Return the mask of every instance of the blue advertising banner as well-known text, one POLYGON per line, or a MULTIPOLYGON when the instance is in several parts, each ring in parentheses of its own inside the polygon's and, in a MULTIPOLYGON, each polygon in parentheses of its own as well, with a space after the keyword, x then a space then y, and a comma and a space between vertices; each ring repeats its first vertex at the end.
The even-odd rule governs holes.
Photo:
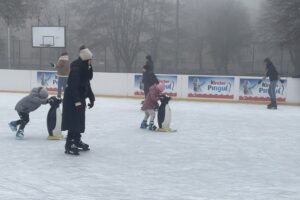
MULTIPOLYGON (((269 84, 270 84, 269 80, 265 80, 260 84, 258 84, 259 79, 241 78, 240 81, 239 100, 258 101, 266 101, 270 100, 268 92, 269 84)), ((285 102, 286 101, 287 89, 286 91, 287 85, 287 81, 285 80, 284 79, 282 84, 279 80, 275 89, 277 101, 285 102)))
POLYGON ((48 91, 57 91, 57 83, 58 81, 56 76, 56 72, 48 71, 38 71, 37 74, 37 81, 38 85, 40 85, 47 88, 48 91))
MULTIPOLYGON (((157 77, 159 81, 163 81, 165 85, 165 89, 164 93, 170 96, 175 97, 177 96, 177 76, 175 75, 157 75, 157 77)), ((137 96, 144 96, 144 86, 142 82, 142 75, 135 75, 134 78, 134 95, 137 96)))
POLYGON ((193 76, 189 76, 188 79, 188 97, 197 98, 209 98, 228 99, 233 99, 234 97, 234 77, 211 77, 193 76))

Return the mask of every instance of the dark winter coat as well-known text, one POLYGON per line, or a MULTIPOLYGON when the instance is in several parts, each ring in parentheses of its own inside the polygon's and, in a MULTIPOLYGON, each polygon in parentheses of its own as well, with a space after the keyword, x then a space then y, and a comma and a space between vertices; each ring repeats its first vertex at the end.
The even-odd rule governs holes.
POLYGON ((266 71, 266 76, 270 78, 269 79, 270 81, 274 81, 278 80, 279 75, 276 69, 276 68, 272 62, 268 62, 267 64, 266 62, 266 69, 267 73, 266 71))
POLYGON ((73 132, 82 133, 85 131, 85 117, 86 103, 85 101, 88 97, 91 102, 95 101, 95 97, 91 88, 90 81, 93 77, 93 71, 92 66, 88 65, 88 61, 84 61, 80 58, 79 58, 71 63, 71 70, 69 76, 67 86, 64 95, 63 103, 62 126, 62 130, 68 130, 73 132), (76 110, 75 103, 81 102, 81 110, 76 110))
POLYGON ((144 67, 146 70, 147 71, 151 73, 154 73, 154 64, 152 60, 147 60, 145 66, 144 67))
POLYGON ((159 89, 158 88, 156 84, 152 86, 151 86, 149 90, 149 92, 143 103, 143 105, 141 109, 144 111, 150 109, 154 109, 154 108, 158 107, 158 101, 160 97, 160 93, 161 94, 159 89))
POLYGON ((146 97, 149 91, 149 89, 152 85, 156 84, 160 83, 159 82, 155 74, 151 72, 147 71, 146 71, 144 72, 143 73, 143 77, 142 81, 144 85, 144 91, 145 97, 146 97))
POLYGON ((41 106, 43 104, 47 104, 48 93, 46 89, 42 87, 36 87, 31 90, 31 93, 23 98, 16 104, 15 109, 18 112, 25 113, 29 113, 35 110, 41 106))

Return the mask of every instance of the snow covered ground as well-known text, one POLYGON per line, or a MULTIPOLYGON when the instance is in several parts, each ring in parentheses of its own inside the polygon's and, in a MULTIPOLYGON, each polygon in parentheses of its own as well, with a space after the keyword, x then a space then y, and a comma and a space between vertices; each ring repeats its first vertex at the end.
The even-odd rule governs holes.
POLYGON ((87 111, 87 128, 82 140, 91 145, 91 151, 83 153, 77 157, 64 154, 64 141, 47 141, 46 117, 49 109, 49 104, 30 114, 31 120, 25 130, 25 140, 17 141, 7 125, 8 121, 19 118, 14 110, 15 103, 25 94, 18 94, 0 93, 0 141, 1 145, 0 166, 0 200, 47 200, 68 199, 81 200, 214 200, 300 200, 300 107, 280 106, 278 110, 267 110, 264 105, 229 104, 173 101, 170 104, 173 119, 171 127, 179 130, 175 133, 156 133, 138 129, 144 115, 139 109, 141 100, 130 99, 97 98, 94 109, 87 111))

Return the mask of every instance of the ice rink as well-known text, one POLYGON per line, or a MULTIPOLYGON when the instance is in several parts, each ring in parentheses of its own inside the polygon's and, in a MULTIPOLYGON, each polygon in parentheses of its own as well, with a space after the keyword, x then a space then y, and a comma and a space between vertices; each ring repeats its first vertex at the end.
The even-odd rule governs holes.
POLYGON ((265 105, 213 103, 178 101, 171 101, 170 106, 172 110, 172 128, 179 130, 175 133, 159 133, 138 129, 144 115, 140 110, 140 99, 97 98, 94 108, 87 111, 86 132, 83 136, 83 141, 90 144, 91 151, 82 153, 78 157, 64 154, 64 140, 58 141, 52 141, 46 140, 47 135, 46 118, 50 105, 43 106, 36 111, 30 114, 30 121, 24 132, 26 138, 22 141, 15 140, 15 133, 11 132, 8 126, 8 122, 19 118, 14 109, 15 103, 26 94, 0 93, 0 139, 1 143, 0 170, 0 200, 72 200, 211 200, 300 200, 300 107, 286 106, 279 105, 278 110, 267 110, 265 105))

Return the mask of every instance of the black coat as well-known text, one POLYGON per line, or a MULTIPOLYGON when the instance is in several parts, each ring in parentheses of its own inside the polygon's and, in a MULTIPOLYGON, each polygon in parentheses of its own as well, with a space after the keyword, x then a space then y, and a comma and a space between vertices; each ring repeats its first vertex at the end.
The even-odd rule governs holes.
POLYGON ((276 69, 276 68, 272 62, 270 62, 266 64, 266 69, 267 71, 266 76, 268 76, 270 80, 270 81, 274 81, 278 80, 278 75, 279 75, 277 70, 276 69))
POLYGON ((159 82, 156 76, 153 72, 146 71, 144 72, 143 73, 143 77, 142 81, 144 85, 144 91, 145 97, 146 97, 149 91, 149 88, 154 84, 158 84, 159 82))
POLYGON ((82 133, 85 131, 85 117, 86 103, 85 101, 87 97, 91 101, 95 101, 95 97, 93 93, 90 85, 90 81, 93 77, 93 71, 92 66, 88 66, 88 61, 84 61, 79 58, 71 63, 71 69, 68 80, 67 86, 65 90, 63 102, 62 125, 62 130, 68 130, 73 132, 82 133), (82 105, 80 111, 76 110, 75 103, 80 101, 82 105))
POLYGON ((146 70, 147 71, 151 73, 154 73, 154 64, 152 60, 147 60, 145 66, 144 67, 146 70))

